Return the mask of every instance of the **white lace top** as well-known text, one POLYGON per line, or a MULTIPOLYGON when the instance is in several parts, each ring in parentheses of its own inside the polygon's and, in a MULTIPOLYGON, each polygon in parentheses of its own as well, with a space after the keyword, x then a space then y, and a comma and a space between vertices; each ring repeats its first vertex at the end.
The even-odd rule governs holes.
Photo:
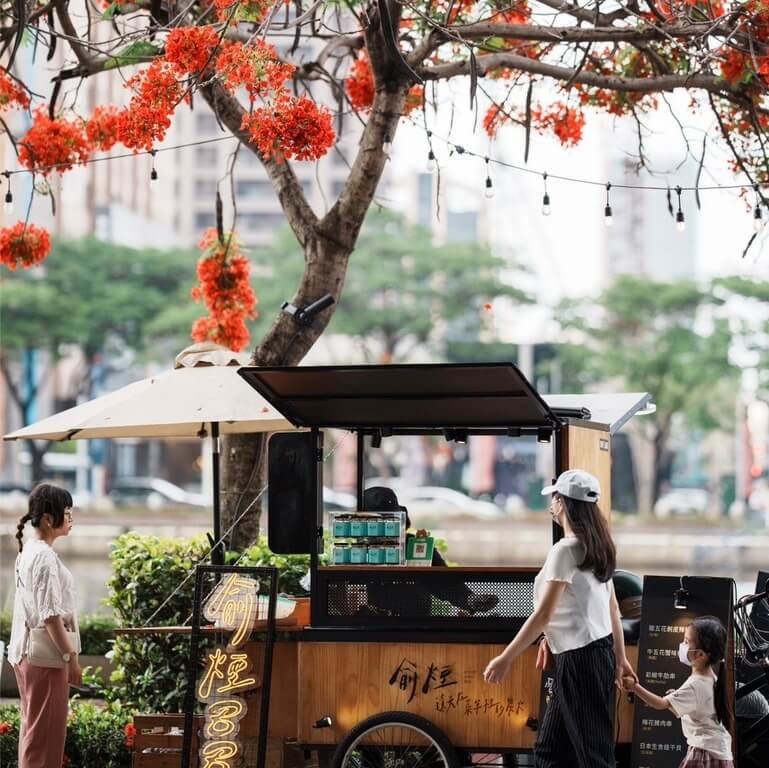
POLYGON ((28 637, 27 627, 34 628, 44 626, 45 620, 53 616, 61 616, 67 628, 77 634, 77 652, 81 651, 73 576, 49 545, 42 540, 34 539, 24 544, 23 551, 17 556, 15 568, 16 589, 12 625, 8 651, 8 662, 13 665, 18 664, 27 651, 28 637))

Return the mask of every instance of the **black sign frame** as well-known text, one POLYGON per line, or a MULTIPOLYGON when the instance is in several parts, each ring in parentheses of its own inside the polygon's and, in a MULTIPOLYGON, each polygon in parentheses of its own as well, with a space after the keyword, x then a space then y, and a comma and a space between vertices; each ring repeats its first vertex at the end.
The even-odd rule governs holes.
MULTIPOLYGON (((658 695, 664 695, 667 690, 679 688, 689 676, 688 668, 678 660, 678 649, 685 628, 696 616, 713 615, 720 619, 727 628, 728 637, 733 639, 733 625, 732 616, 735 586, 732 578, 696 577, 644 576, 641 627, 637 673, 640 684, 658 695)), ((686 753, 687 747, 678 718, 668 710, 655 710, 647 706, 636 695, 630 768, 677 768, 686 753)), ((734 666, 734 643, 730 640, 727 650, 727 673, 733 680, 734 666)))
POLYGON ((203 596, 204 580, 206 575, 220 576, 236 573, 266 582, 269 586, 268 597, 268 611, 266 627, 260 634, 265 634, 265 647, 263 663, 260 709, 260 717, 255 768, 266 768, 267 739, 269 722, 269 709, 271 686, 272 666, 276 629, 277 584, 278 576, 276 568, 234 566, 218 565, 197 565, 196 572, 192 622, 189 649, 187 687, 184 708, 184 731, 181 768, 192 768, 192 749, 196 693, 200 663, 200 646, 203 635, 202 622, 203 596))

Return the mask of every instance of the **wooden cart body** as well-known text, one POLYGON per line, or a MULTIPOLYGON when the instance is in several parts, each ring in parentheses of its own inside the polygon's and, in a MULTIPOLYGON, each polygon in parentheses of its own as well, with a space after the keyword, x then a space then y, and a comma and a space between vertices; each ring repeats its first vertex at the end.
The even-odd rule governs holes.
MULTIPOLYGON (((510 676, 502 686, 490 686, 481 679, 485 665, 511 640, 525 616, 505 625, 506 619, 474 616, 391 618, 333 614, 321 589, 333 578, 345 578, 342 568, 318 566, 322 530, 318 527, 318 547, 310 549, 312 576, 311 625, 276 644, 269 731, 272 739, 291 740, 307 748, 332 747, 363 719, 383 712, 398 711, 422 715, 443 731, 456 748, 479 751, 519 751, 533 747, 543 685, 541 673, 535 669, 536 648, 531 648, 515 661, 510 676), (328 716, 331 726, 317 727, 328 716)), ((358 508, 363 494, 363 450, 365 437, 398 434, 482 434, 536 434, 552 442, 556 473, 578 466, 598 476, 605 500, 611 499, 611 435, 651 400, 647 394, 608 396, 553 396, 548 406, 513 365, 493 366, 376 366, 297 369, 241 368, 242 376, 298 427, 308 428, 315 434, 330 426, 358 432, 358 508)), ((618 695, 619 739, 630 741, 633 710, 626 695, 618 695)), ((537 567, 519 569, 468 569, 491 579, 507 571, 517 570, 531 582, 537 567)), ((356 566, 357 575, 391 573, 386 566, 356 566)), ((321 497, 316 495, 306 520, 321 521, 321 497)), ((270 525, 281 526, 281 510, 270 505, 270 525)), ((605 501, 601 509, 610 517, 611 505, 605 501)), ((317 456, 317 472, 322 473, 322 456, 317 456)), ((309 486, 322 488, 321 476, 309 486)), ((553 527, 554 540, 561 534, 553 527)))

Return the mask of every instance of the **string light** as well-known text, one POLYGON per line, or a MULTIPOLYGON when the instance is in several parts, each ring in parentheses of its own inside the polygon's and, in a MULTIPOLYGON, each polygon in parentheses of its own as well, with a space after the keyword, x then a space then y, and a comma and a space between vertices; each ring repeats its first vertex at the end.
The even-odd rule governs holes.
POLYGON ((754 185, 754 189, 756 197, 754 208, 753 221, 753 229, 757 234, 762 229, 763 225, 760 194, 758 185, 754 185))
POLYGON ((382 150, 385 155, 389 158, 391 154, 392 150, 392 143, 391 139, 389 135, 385 135, 384 140, 382 146, 382 150))
POLYGON ((484 194, 487 199, 493 198, 495 193, 489 171, 489 159, 487 156, 485 159, 486 167, 486 171, 485 190, 484 194))
POLYGON ((551 204, 550 197, 548 193, 547 182, 548 175, 545 171, 542 175, 543 179, 544 189, 544 193, 542 201, 542 207, 541 211, 543 216, 550 216, 551 212, 551 204))
POLYGON ((152 157, 152 166, 150 176, 150 184, 153 185, 158 179, 158 174, 155 166, 155 162, 156 150, 152 149, 150 153, 152 157))
POLYGON ((11 190, 10 176, 10 172, 6 171, 5 170, 4 174, 6 178, 8 186, 4 201, 4 212, 9 215, 13 213, 14 208, 13 197, 11 190))
POLYGON ((682 187, 676 186, 676 191, 678 202, 678 209, 676 213, 676 229, 679 233, 683 233, 686 227, 684 213, 682 209, 681 202, 682 187))
POLYGON ((606 187, 606 202, 604 210, 604 223, 607 228, 611 228, 613 225, 613 215, 612 208, 610 204, 610 191, 612 186, 611 182, 607 182, 606 187))
POLYGON ((437 164, 433 150, 431 148, 428 153, 428 158, 426 168, 429 173, 434 173, 437 168, 437 164))

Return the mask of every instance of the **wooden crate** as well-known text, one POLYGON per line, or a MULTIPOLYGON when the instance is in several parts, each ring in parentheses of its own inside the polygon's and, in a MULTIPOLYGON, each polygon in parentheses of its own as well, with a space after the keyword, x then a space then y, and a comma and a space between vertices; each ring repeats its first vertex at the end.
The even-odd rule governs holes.
MULTIPOLYGON (((147 714, 134 716, 135 733, 132 764, 133 768, 180 768, 182 751, 184 738, 182 734, 170 736, 169 731, 175 727, 184 730, 184 714, 147 714)), ((205 720, 202 716, 196 715, 194 719, 191 766, 197 766, 198 734, 205 720)))

